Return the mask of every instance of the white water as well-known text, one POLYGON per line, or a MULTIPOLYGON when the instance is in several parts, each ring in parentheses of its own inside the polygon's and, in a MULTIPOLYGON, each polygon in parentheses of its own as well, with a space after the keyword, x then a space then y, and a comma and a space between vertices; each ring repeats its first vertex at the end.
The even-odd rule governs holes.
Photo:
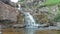
POLYGON ((19 1, 17 0, 9 0, 12 2, 17 3, 19 1))
POLYGON ((24 17, 25 25, 29 28, 35 28, 40 25, 36 24, 34 19, 32 15, 28 12, 23 14, 26 15, 24 17))

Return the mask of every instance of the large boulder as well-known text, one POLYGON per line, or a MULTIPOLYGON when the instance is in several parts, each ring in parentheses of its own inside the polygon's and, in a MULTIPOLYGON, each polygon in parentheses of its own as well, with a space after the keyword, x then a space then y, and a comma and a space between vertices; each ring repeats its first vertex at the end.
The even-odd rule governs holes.
POLYGON ((11 7, 11 6, 4 3, 0 1, 0 20, 8 20, 13 21, 17 21, 17 15, 19 14, 17 9, 13 7, 11 7))

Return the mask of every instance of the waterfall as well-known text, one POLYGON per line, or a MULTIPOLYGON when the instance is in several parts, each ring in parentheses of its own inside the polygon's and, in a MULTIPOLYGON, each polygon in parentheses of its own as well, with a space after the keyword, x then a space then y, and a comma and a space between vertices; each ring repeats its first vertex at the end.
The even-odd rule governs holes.
POLYGON ((12 2, 17 3, 19 1, 17 0, 9 0, 12 2))
POLYGON ((26 13, 24 13, 24 22, 26 26, 26 27, 33 28, 34 27, 35 29, 36 26, 40 26, 39 25, 38 23, 37 25, 32 15, 28 12, 26 13))

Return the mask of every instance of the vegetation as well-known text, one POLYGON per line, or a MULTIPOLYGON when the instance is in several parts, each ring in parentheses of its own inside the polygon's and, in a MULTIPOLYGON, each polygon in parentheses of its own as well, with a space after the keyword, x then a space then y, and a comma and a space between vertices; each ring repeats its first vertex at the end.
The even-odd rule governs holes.
MULTIPOLYGON (((40 21, 40 22, 45 22, 45 21, 48 22, 48 19, 50 19, 50 20, 59 21, 60 20, 60 16, 58 15, 58 13, 60 14, 59 12, 60 12, 60 10, 59 10, 60 8, 58 9, 58 11, 56 11, 56 14, 54 15, 54 17, 48 18, 48 15, 52 15, 51 12, 53 12, 53 11, 51 11, 51 8, 49 7, 57 5, 58 6, 60 4, 60 0, 46 0, 46 1, 44 1, 43 0, 40 2, 40 0, 37 1, 37 0, 34 1, 29 0, 27 1, 27 0, 19 0, 19 2, 17 2, 21 4, 21 7, 23 5, 25 9, 28 9, 28 10, 31 9, 32 11, 34 11, 34 12, 36 11, 39 12, 39 9, 43 8, 43 7, 48 7, 49 8, 49 11, 47 12, 47 16, 44 17, 44 15, 43 16, 44 18, 42 18, 42 16, 39 15, 39 18, 37 17, 38 21, 40 21), (30 1, 30 2, 27 2, 30 1), (52 18, 54 18, 52 19, 52 18), (43 19, 41 20, 41 19, 43 19), (47 18, 46 17, 47 17, 47 18), (47 20, 47 21, 46 21, 47 20)), ((43 14, 43 13, 40 13, 43 14)))

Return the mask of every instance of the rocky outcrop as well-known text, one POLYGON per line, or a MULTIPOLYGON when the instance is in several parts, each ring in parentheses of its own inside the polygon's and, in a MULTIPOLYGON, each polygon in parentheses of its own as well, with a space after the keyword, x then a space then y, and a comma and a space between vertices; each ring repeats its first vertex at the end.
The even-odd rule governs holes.
POLYGON ((6 20, 17 21, 17 15, 19 14, 17 9, 13 7, 11 7, 11 6, 4 3, 0 1, 0 20, 6 20))
POLYGON ((21 3, 21 7, 23 12, 28 12, 32 14, 38 23, 52 23, 54 22, 54 18, 58 10, 58 5, 54 5, 56 4, 53 5, 49 4, 52 6, 46 5, 45 6, 46 1, 45 3, 46 0, 30 0, 32 1, 29 0, 27 2, 26 0, 24 4, 24 2, 21 3), (51 21, 52 22, 50 22, 50 21, 51 21))

